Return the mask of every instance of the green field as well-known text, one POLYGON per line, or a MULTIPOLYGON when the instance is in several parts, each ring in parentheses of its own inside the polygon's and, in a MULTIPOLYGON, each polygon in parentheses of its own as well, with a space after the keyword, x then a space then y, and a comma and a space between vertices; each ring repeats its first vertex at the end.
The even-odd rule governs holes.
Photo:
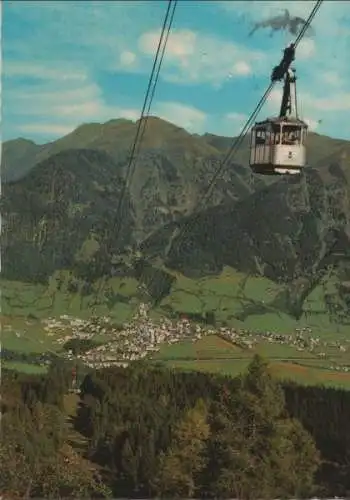
POLYGON ((110 316, 121 322, 128 320, 131 316, 136 305, 133 299, 136 292, 137 281, 129 278, 120 279, 116 278, 109 281, 103 295, 100 291, 100 282, 96 283, 92 295, 83 296, 79 289, 74 293, 68 290, 68 284, 71 273, 66 272, 56 273, 47 285, 34 284, 1 280, 2 294, 2 315, 20 317, 31 315, 37 318, 58 317, 64 314, 82 318, 86 318, 93 314, 110 316), (63 285, 58 289, 57 281, 59 277, 63 279, 63 285))
POLYGON ((304 304, 304 313, 300 320, 297 320, 273 306, 273 302, 277 295, 282 292, 282 287, 263 277, 249 277, 230 268, 225 268, 219 276, 194 280, 185 277, 179 274, 172 273, 177 279, 170 295, 160 304, 164 308, 169 307, 174 311, 186 313, 205 313, 205 311, 214 311, 218 321, 238 328, 262 331, 273 331, 285 334, 290 333, 297 328, 311 328, 312 332, 324 338, 350 338, 350 326, 331 323, 323 301, 323 291, 321 286, 315 288, 304 304))
MULTIPOLYGON (((350 373, 343 373, 328 369, 328 361, 320 359, 310 353, 298 351, 291 346, 261 342, 252 349, 242 349, 216 335, 210 335, 194 342, 187 341, 169 345, 164 345, 152 358, 157 361, 162 361, 168 366, 181 369, 205 371, 235 376, 245 370, 255 353, 259 353, 269 359, 271 372, 280 379, 291 379, 304 384, 321 384, 333 386, 350 388, 350 373)), ((348 364, 350 364, 349 353, 348 354, 348 364)))
MULTIPOLYGON (((325 309, 322 288, 316 288, 304 303, 305 313, 299 322, 271 305, 282 288, 265 278, 249 277, 226 267, 219 276, 194 280, 172 272, 176 280, 169 295, 151 313, 151 317, 158 318, 167 314, 204 314, 213 310, 218 322, 225 322, 228 326, 257 332, 270 331, 283 334, 291 334, 297 328, 310 327, 313 336, 318 336, 324 341, 350 339, 349 326, 332 324, 325 309)), ((112 321, 121 324, 130 320, 137 309, 139 299, 136 280, 131 278, 113 278, 104 285, 100 282, 95 283, 92 294, 83 296, 79 287, 73 293, 69 286, 72 274, 62 271, 54 274, 47 285, 2 281, 2 328, 1 339, 3 347, 14 351, 31 352, 59 351, 61 347, 56 342, 57 337, 65 335, 64 329, 49 337, 42 319, 66 314, 74 317, 87 318, 92 314, 111 317, 112 321)), ((347 374, 328 371, 333 362, 339 365, 350 365, 349 351, 341 353, 337 347, 327 347, 327 359, 321 359, 309 353, 297 351, 294 347, 261 341, 253 350, 243 350, 215 337, 209 336, 196 343, 186 342, 163 347, 156 357, 178 367, 222 372, 235 375, 245 368, 254 352, 259 352, 271 360, 273 369, 280 376, 289 376, 312 383, 321 380, 325 383, 349 384, 347 374)))
POLYGON ((56 351, 59 347, 55 341, 58 335, 50 337, 44 329, 44 325, 39 320, 33 319, 28 319, 20 316, 14 317, 2 316, 1 321, 2 330, 1 333, 1 342, 3 347, 10 350, 15 351, 38 353, 49 351, 56 351))
MULTIPOLYGON (((263 277, 249 277, 230 268, 225 268, 219 276, 193 280, 176 273, 171 273, 177 279, 170 293, 152 313, 156 318, 170 312, 174 313, 203 314, 214 310, 217 321, 239 328, 260 331, 273 331, 281 333, 290 333, 297 328, 310 327, 313 333, 326 338, 339 338, 350 337, 349 325, 343 325, 331 323, 324 304, 322 286, 316 287, 304 304, 304 313, 299 321, 272 305, 275 298, 282 291, 282 287, 263 277)), ((128 321, 136 310, 138 301, 137 287, 138 282, 131 278, 112 278, 101 288, 101 282, 95 283, 94 289, 90 295, 83 296, 78 288, 74 294, 69 289, 69 281, 72 275, 68 272, 61 271, 54 274, 47 286, 16 282, 2 281, 2 314, 9 316, 26 316, 30 314, 38 318, 55 317, 65 314, 85 318, 92 314, 107 315, 120 323, 128 321), (58 279, 64 282, 58 290, 58 279)))
POLYGON ((28 363, 3 361, 2 364, 2 368, 5 369, 14 370, 25 373, 30 374, 42 374, 47 372, 47 367, 28 363))

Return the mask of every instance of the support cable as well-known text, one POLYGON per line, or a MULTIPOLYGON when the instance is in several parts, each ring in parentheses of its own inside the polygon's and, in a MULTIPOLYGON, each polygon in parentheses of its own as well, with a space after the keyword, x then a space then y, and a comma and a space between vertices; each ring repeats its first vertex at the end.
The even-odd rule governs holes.
MULTIPOLYGON (((261 109, 270 95, 274 85, 279 78, 274 78, 274 72, 271 77, 271 81, 265 92, 244 126, 239 136, 235 138, 229 150, 213 175, 206 191, 198 203, 197 208, 202 206, 207 201, 211 194, 216 181, 229 161, 233 159, 234 155, 242 143, 253 122, 255 121, 261 109)), ((291 56, 288 60, 287 69, 294 58, 294 51, 302 39, 310 25, 322 3, 323 0, 318 0, 312 10, 300 33, 293 44, 285 50, 285 55, 289 55, 288 49, 291 49, 291 56)), ((179 247, 181 241, 189 230, 192 229, 194 224, 200 215, 200 211, 196 211, 182 228, 170 250, 171 252, 179 247)), ((283 66, 284 58, 279 66, 285 69, 285 64, 283 66)), ((155 300, 156 302, 160 299, 156 296, 155 300)), ((153 280, 151 280, 152 285, 153 280)))

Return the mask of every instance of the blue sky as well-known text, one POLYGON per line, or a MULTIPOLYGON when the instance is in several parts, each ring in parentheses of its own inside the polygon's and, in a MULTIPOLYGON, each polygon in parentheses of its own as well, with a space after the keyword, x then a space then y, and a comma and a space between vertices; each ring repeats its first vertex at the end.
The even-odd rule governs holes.
MULTIPOLYGON (((119 117, 137 119, 140 113, 167 4, 163 0, 153 1, 16 1, 4 0, 2 12, 3 22, 2 31, 3 49, 2 72, 2 140, 25 137, 41 143, 53 140, 72 131, 82 123, 107 121, 119 117)), ((279 62, 283 49, 294 37, 280 31, 271 37, 269 30, 259 30, 252 37, 248 36, 254 22, 283 13, 282 8, 288 8, 292 15, 307 17, 315 2, 309 1, 203 1, 179 0, 178 6, 151 112, 194 133, 208 132, 230 136, 238 133, 246 118, 254 108, 268 84, 271 68, 279 62)), ((298 48, 296 64, 301 112, 313 131, 350 140, 350 1, 324 1, 313 23, 315 34, 304 39, 298 48)), ((278 85, 258 117, 278 113, 281 89, 278 85)))

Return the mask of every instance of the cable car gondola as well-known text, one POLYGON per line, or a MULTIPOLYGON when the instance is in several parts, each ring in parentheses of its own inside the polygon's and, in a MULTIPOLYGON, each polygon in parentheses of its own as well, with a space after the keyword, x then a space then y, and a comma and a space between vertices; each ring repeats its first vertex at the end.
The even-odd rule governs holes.
POLYGON ((298 118, 296 88, 296 81, 295 70, 289 68, 290 64, 294 58, 294 46, 292 43, 284 52, 284 57, 280 65, 274 68, 271 79, 273 82, 284 78, 284 85, 283 94, 279 117, 269 118, 264 121, 255 123, 251 130, 250 165, 251 169, 256 173, 267 175, 300 174, 306 163, 306 158, 305 141, 307 134, 307 124, 298 118))

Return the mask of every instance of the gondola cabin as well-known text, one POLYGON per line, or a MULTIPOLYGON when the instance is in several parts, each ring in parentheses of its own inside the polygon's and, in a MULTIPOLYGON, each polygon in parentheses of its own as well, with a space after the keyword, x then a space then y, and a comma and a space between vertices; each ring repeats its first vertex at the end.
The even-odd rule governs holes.
POLYGON ((251 131, 250 166, 255 173, 269 175, 300 174, 301 170, 305 167, 306 161, 305 141, 307 134, 307 125, 303 121, 296 118, 286 117, 269 119, 255 124, 251 131))

